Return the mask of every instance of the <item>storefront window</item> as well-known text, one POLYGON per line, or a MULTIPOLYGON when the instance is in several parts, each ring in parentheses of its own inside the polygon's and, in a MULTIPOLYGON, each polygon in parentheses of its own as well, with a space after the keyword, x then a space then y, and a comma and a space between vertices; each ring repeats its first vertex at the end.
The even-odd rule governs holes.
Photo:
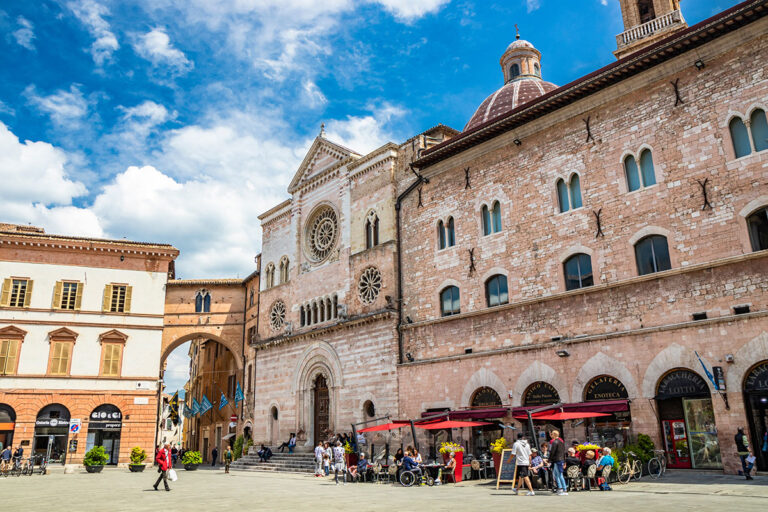
POLYGON ((754 451, 758 470, 763 471, 768 470, 768 360, 759 363, 748 373, 744 383, 744 392, 752 446, 761 447, 754 451))
POLYGON ((122 422, 122 415, 120 410, 116 406, 109 404, 104 404, 94 409, 89 418, 88 431, 86 445, 86 450, 89 450, 95 446, 103 446, 109 458, 107 464, 114 465, 118 463, 122 422))
POLYGON ((66 458, 66 454, 69 426, 70 414, 68 409, 60 404, 52 404, 41 409, 37 416, 35 424, 34 443, 33 453, 38 456, 48 457, 51 463, 64 463, 66 458))
POLYGON ((0 446, 5 447, 13 444, 13 437, 16 415, 13 408, 6 404, 0 404, 0 446))
MULTIPOLYGON (((476 457, 480 457, 487 454, 490 458, 490 444, 497 439, 503 436, 503 430, 498 423, 487 419, 493 424, 477 427, 473 427, 471 431, 471 445, 472 449, 471 453, 476 457)), ((503 406, 499 395, 493 388, 487 387, 481 387, 474 392, 471 404, 471 408, 476 409, 496 408, 503 406)))
MULTIPOLYGON (((613 412, 608 416, 590 418, 586 419, 586 437, 588 442, 612 448, 621 448, 629 441, 631 422, 630 410, 613 412)), ((607 375, 602 375, 590 380, 585 389, 585 402, 593 402, 615 400, 628 400, 628 393, 622 382, 614 377, 607 375)))
POLYGON ((687 424, 691 456, 692 456, 693 468, 704 469, 717 469, 722 468, 722 463, 711 398, 703 398, 701 399, 684 399, 685 419, 687 424))

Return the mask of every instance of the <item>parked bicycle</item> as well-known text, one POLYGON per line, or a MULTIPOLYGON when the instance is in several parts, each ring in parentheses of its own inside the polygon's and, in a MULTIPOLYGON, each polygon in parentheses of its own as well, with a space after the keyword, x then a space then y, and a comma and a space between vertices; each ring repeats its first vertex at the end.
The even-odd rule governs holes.
POLYGON ((648 463, 648 472, 652 478, 657 479, 661 477, 666 471, 667 462, 666 455, 664 450, 655 449, 654 452, 654 456, 648 463))
POLYGON ((625 459, 620 463, 617 477, 619 482, 626 485, 632 479, 639 479, 642 474, 642 465, 638 457, 634 452, 628 451, 625 459))

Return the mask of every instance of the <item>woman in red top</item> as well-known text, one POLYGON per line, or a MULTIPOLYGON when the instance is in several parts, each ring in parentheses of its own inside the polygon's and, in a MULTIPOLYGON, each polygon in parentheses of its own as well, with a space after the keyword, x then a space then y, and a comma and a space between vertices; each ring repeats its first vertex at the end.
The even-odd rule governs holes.
POLYGON ((160 475, 153 486, 154 490, 158 490, 158 487, 162 479, 166 492, 171 490, 168 484, 167 477, 168 479, 168 470, 172 468, 172 463, 169 444, 166 444, 158 451, 155 459, 158 465, 158 471, 160 475))

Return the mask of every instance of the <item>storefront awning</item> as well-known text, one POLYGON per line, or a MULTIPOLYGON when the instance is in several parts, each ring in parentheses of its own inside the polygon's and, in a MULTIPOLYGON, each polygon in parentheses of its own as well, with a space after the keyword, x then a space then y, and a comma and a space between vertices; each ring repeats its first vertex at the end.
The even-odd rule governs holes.
MULTIPOLYGON (((629 400, 624 399, 622 400, 598 401, 562 404, 556 409, 539 413, 538 416, 547 415, 559 411, 570 413, 608 413, 629 411, 629 400)), ((536 405, 538 406, 531 406, 517 407, 512 410, 513 417, 516 419, 527 419, 527 411, 537 409, 544 406, 536 405)), ((532 419, 537 419, 535 414, 532 419)))
MULTIPOLYGON (((446 416, 439 416, 440 419, 453 420, 477 420, 502 418, 508 415, 509 409, 505 407, 493 407, 495 408, 470 409, 454 411, 446 411, 446 416)), ((422 418, 433 416, 441 413, 431 412, 422 412, 422 418)))

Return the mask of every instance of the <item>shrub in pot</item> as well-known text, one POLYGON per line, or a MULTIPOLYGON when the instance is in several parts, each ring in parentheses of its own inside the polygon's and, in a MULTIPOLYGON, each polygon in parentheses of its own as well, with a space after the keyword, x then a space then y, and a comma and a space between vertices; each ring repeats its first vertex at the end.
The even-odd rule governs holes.
POLYGON ((492 457, 494 465, 494 471, 497 472, 500 465, 501 457, 503 450, 508 448, 508 443, 506 438, 500 437, 491 443, 491 447, 492 457))
POLYGON ((132 472, 140 472, 144 471, 145 467, 144 461, 147 457, 146 451, 137 446, 131 449, 130 458, 129 470, 132 472))
POLYGON ((200 452, 196 451, 188 451, 183 454, 182 463, 184 465, 184 469, 189 471, 196 470, 198 465, 202 463, 202 458, 200 452))
POLYGON ((88 473, 96 473, 101 472, 109 459, 109 457, 102 446, 95 446, 86 453, 83 463, 88 473))

